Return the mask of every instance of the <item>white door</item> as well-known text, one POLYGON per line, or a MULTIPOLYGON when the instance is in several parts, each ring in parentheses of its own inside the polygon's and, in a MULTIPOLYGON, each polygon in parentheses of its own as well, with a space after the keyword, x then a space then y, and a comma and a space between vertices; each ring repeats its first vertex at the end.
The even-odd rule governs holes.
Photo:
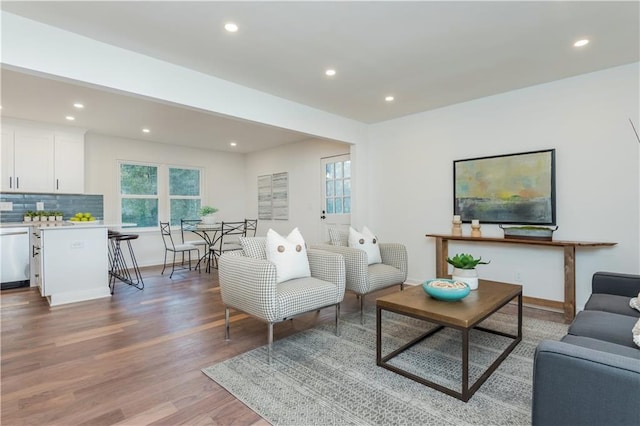
POLYGON ((322 211, 320 216, 321 220, 321 235, 324 241, 329 241, 328 228, 337 228, 347 230, 350 224, 351 212, 351 167, 350 154, 324 158, 321 160, 322 173, 322 199, 321 201, 322 211))

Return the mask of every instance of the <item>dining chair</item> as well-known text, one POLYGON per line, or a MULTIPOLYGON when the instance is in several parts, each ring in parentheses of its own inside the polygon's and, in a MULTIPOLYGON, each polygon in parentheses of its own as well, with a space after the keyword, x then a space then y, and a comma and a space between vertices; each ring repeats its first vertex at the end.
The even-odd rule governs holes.
POLYGON ((207 243, 204 239, 200 239, 192 240, 185 239, 185 232, 190 232, 190 228, 192 229, 202 222, 200 219, 181 219, 181 238, 182 244, 188 244, 186 243, 192 244, 198 247, 198 248, 202 247, 202 248, 206 249, 207 243))
POLYGON ((255 237, 256 235, 257 229, 258 219, 245 219, 245 237, 255 237))
MULTIPOLYGON (((220 226, 220 233, 218 237, 210 247, 210 253, 212 260, 213 267, 218 270, 218 259, 222 253, 231 251, 242 250, 239 239, 240 236, 245 236, 245 221, 239 222, 227 222, 223 221, 220 226)), ((208 264, 209 270, 211 265, 208 264)))
POLYGON ((165 248, 163 267, 161 275, 164 273, 166 267, 167 255, 168 251, 173 253, 172 270, 170 276, 171 279, 175 269, 175 261, 176 253, 180 253, 184 256, 185 252, 188 256, 189 270, 191 270, 191 252, 195 251, 199 259, 199 251, 198 247, 189 243, 175 245, 171 233, 170 222, 160 222, 160 228, 165 248))

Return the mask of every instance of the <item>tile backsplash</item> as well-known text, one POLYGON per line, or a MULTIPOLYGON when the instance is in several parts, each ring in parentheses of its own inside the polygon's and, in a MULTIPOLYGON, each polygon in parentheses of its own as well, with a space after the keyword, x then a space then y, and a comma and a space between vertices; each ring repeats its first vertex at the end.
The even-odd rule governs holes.
POLYGON ((13 211, 0 211, 0 223, 22 222, 24 214, 28 210, 37 211, 36 202, 44 202, 44 210, 49 211, 55 210, 63 212, 64 220, 67 220, 78 212, 90 212, 96 219, 101 220, 104 218, 103 207, 103 195, 56 194, 46 193, 0 193, 0 202, 11 202, 13 205, 13 211))

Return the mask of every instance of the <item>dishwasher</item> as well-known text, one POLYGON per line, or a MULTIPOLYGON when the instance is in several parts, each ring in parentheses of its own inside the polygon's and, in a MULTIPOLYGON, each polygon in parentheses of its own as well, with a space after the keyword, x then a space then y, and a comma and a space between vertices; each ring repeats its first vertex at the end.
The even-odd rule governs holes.
POLYGON ((30 256, 29 235, 30 229, 27 227, 12 227, 10 228, 0 228, 0 252, 1 266, 0 273, 1 277, 0 286, 1 290, 22 287, 28 287, 30 284, 30 256))

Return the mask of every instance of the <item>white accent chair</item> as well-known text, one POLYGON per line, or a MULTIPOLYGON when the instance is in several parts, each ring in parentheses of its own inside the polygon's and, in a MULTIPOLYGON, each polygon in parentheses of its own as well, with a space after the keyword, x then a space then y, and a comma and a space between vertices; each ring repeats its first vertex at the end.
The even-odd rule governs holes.
POLYGON ((400 285, 400 290, 403 290, 408 270, 407 251, 404 245, 396 243, 378 243, 382 260, 382 263, 368 265, 367 253, 361 249, 347 246, 348 233, 340 230, 331 230, 333 243, 310 245, 311 248, 327 251, 343 255, 345 260, 346 290, 355 293, 360 301, 361 324, 364 324, 364 299, 366 295, 375 291, 396 285, 400 285))
POLYGON ((231 308, 248 314, 268 323, 268 356, 271 363, 273 336, 273 324, 284 321, 298 315, 331 306, 335 306, 336 335, 339 335, 339 308, 345 292, 345 267, 343 255, 311 249, 306 250, 312 277, 291 279, 280 283, 276 283, 277 274, 275 265, 266 259, 265 244, 265 237, 247 238, 241 237, 243 250, 223 253, 219 259, 219 280, 222 300, 225 307, 225 337, 229 341, 229 309, 231 308))

